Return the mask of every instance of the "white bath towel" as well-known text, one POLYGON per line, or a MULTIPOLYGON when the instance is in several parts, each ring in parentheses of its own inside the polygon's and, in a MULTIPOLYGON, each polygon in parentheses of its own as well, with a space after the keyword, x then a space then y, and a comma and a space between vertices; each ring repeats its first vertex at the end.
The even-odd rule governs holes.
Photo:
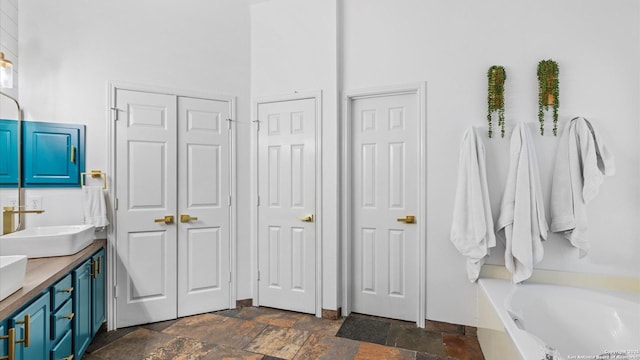
POLYGON ((109 223, 107 213, 105 195, 102 186, 84 186, 82 189, 82 202, 84 222, 86 224, 92 224, 97 228, 106 227, 109 223))
POLYGON ((450 238, 453 243, 460 253, 467 258, 467 273, 469 281, 474 282, 478 279, 481 268, 492 247, 496 245, 492 216, 489 199, 486 175, 485 148, 476 129, 470 128, 464 134, 460 150, 457 185, 450 238))
POLYGON ((585 257, 590 248, 587 233, 587 220, 586 205, 597 195, 604 176, 609 176, 615 173, 614 158, 605 145, 592 124, 582 117, 578 117, 573 119, 565 125, 558 146, 552 183, 550 211, 552 232, 560 232, 574 247, 578 248, 580 257, 585 257))
POLYGON ((542 260, 544 252, 542 241, 546 240, 548 228, 546 220, 536 155, 529 130, 525 124, 519 123, 513 131, 510 143, 510 160, 507 180, 500 208, 500 215, 496 226, 498 233, 503 230, 505 239, 505 265, 512 274, 512 281, 516 284, 527 279, 532 275, 534 265, 542 260))

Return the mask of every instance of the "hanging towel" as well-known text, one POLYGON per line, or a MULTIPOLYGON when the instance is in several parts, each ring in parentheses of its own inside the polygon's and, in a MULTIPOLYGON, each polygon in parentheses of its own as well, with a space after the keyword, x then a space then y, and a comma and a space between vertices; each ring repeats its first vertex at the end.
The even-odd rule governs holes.
POLYGON ((597 195, 604 176, 612 176, 615 172, 614 158, 591 123, 582 117, 576 117, 567 123, 564 128, 558 146, 554 171, 552 182, 550 212, 551 218, 551 231, 560 233, 575 247, 579 249, 579 257, 584 257, 589 252, 590 246, 587 234, 587 220, 586 205, 597 195))
POLYGON ((512 281, 516 284, 527 279, 532 275, 534 265, 542 260, 544 252, 542 241, 546 240, 548 228, 545 215, 537 161, 536 155, 529 130, 525 124, 521 123, 516 126, 512 134, 510 144, 510 160, 507 180, 500 209, 500 214, 496 227, 498 232, 503 231, 505 239, 505 266, 512 274, 512 281))
POLYGON ((84 223, 87 224, 92 224, 97 228, 108 226, 109 222, 107 218, 107 214, 105 196, 102 186, 84 186, 82 189, 82 200, 84 223))
POLYGON ((460 253, 467 258, 467 273, 469 281, 474 282, 478 279, 481 268, 492 247, 496 246, 495 235, 493 229, 493 220, 490 206, 486 174, 485 149, 477 130, 471 127, 464 134, 460 150, 457 185, 450 238, 453 243, 460 253))

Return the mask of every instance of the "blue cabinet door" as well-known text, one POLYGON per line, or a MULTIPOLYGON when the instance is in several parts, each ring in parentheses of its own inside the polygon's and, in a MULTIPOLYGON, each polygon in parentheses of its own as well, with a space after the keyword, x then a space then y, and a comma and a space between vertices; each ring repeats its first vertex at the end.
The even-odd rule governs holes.
POLYGON ((16 344, 15 353, 15 360, 23 360, 46 359, 49 357, 50 336, 50 295, 48 291, 39 297, 30 305, 10 318, 10 325, 15 328, 16 341, 25 340, 16 344), (29 332, 25 331, 28 326, 29 332))
POLYGON ((105 249, 101 250, 92 257, 93 262, 96 264, 95 267, 94 277, 92 283, 92 337, 95 336, 105 320, 106 316, 105 311, 105 272, 106 264, 105 249))
POLYGON ((25 121, 23 125, 24 187, 80 187, 80 175, 84 170, 85 125, 78 125, 25 121))
POLYGON ((74 286, 73 299, 74 315, 75 313, 74 321, 73 334, 74 354, 75 358, 80 359, 91 341, 92 320, 91 322, 91 294, 92 288, 91 284, 92 270, 92 261, 89 259, 73 271, 74 286))
POLYGON ((18 144, 18 131, 17 122, 14 120, 0 120, 0 187, 16 187, 18 184, 17 158, 18 144))
POLYGON ((0 321, 0 357, 7 356, 7 348, 9 339, 2 339, 1 337, 6 336, 8 336, 8 328, 5 321, 0 321))

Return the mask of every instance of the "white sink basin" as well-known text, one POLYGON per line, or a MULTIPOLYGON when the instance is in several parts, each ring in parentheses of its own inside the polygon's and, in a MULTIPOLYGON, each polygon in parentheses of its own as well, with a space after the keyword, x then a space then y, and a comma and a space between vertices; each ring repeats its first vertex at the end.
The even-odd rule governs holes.
POLYGON ((27 256, 23 255, 15 255, 13 256, 0 256, 0 301, 1 301, 21 288, 25 277, 27 261, 27 256))
POLYGON ((0 255, 25 255, 29 258, 47 257, 56 256, 64 256, 74 254, 88 246, 94 239, 94 225, 65 225, 63 226, 48 226, 36 227, 19 231, 6 235, 0 236, 0 255))

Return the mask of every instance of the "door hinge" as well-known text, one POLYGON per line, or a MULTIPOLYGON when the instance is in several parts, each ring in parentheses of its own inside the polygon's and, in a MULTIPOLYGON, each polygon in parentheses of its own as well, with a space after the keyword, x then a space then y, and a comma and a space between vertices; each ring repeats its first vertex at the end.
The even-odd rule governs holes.
POLYGON ((260 281, 260 271, 258 271, 257 274, 257 281, 260 281))
POLYGON ((233 273, 229 272, 229 281, 227 282, 231 283, 232 281, 232 274, 233 273))
POLYGON ((253 120, 252 122, 256 123, 257 127, 257 131, 260 131, 260 121, 258 120, 253 120))
POLYGON ((232 198, 229 194, 228 201, 228 206, 231 206, 232 204, 232 198))
POLYGON ((118 286, 116 285, 114 285, 113 290, 113 294, 114 298, 117 298, 118 296, 118 286))
POLYGON ((234 120, 229 118, 227 119, 226 120, 228 124, 228 130, 231 130, 232 128, 232 123, 234 120))
POLYGON ((119 119, 119 112, 124 110, 119 109, 116 107, 111 107, 110 109, 113 111, 114 115, 113 114, 114 121, 118 121, 119 119))
POLYGON ((115 198, 114 205, 114 209, 117 210, 118 210, 118 205, 119 203, 118 198, 115 198))
POLYGON ((260 204, 260 196, 258 196, 257 199, 257 205, 259 208, 260 204))

